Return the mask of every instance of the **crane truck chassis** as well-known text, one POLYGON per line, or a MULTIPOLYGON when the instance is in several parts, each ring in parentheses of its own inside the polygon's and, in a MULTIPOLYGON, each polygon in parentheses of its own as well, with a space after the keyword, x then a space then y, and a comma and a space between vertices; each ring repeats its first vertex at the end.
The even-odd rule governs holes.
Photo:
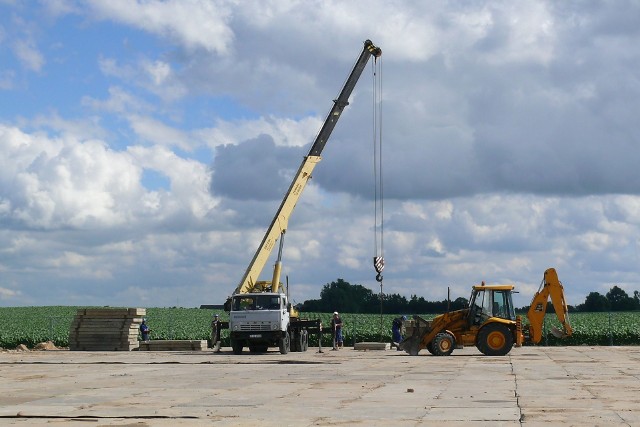
POLYGON ((514 285, 473 285, 468 308, 445 313, 428 320, 416 315, 413 319, 404 321, 404 326, 407 338, 400 343, 398 347, 411 355, 417 355, 421 349, 425 348, 432 354, 438 356, 446 356, 451 354, 455 348, 461 348, 465 346, 476 346, 484 355, 499 356, 508 354, 513 346, 521 346, 524 342, 539 343, 542 337, 543 322, 546 312, 548 298, 550 298, 563 330, 555 328, 550 331, 557 337, 564 338, 571 336, 573 331, 569 322, 567 306, 564 295, 564 290, 555 270, 551 268, 545 271, 539 290, 534 296, 527 314, 529 325, 523 328, 521 316, 516 316, 512 300, 514 285))
POLYGON ((377 59, 383 51, 367 39, 362 50, 338 97, 333 101, 333 105, 308 153, 304 158, 293 180, 242 279, 231 296, 225 304, 225 310, 229 312, 230 341, 234 354, 240 354, 245 346, 252 352, 263 352, 273 346, 278 346, 281 353, 285 354, 291 351, 307 351, 310 332, 317 332, 321 341, 322 326, 319 320, 301 319, 299 313, 294 309, 280 283, 281 261, 284 238, 289 218, 307 183, 311 179, 312 171, 321 159, 321 154, 345 107, 349 104, 348 99, 371 56, 377 59), (257 281, 259 275, 279 238, 279 246, 277 260, 274 267, 271 281, 257 281))

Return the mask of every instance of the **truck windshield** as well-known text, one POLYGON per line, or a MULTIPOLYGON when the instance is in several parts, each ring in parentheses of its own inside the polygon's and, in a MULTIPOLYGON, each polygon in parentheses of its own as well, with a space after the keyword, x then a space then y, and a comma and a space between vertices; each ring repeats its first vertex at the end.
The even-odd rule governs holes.
POLYGON ((233 297, 233 311, 258 310, 279 310, 281 307, 281 298, 277 295, 245 295, 233 297))

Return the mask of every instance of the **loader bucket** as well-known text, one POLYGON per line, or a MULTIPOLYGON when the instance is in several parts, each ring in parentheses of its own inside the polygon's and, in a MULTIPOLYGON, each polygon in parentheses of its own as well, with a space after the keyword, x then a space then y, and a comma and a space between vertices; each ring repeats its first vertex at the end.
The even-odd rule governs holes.
POLYGON ((405 339, 399 344, 399 348, 409 354, 409 355, 416 356, 423 347, 422 344, 422 340, 425 334, 429 332, 431 328, 430 322, 423 319, 419 316, 415 315, 413 319, 402 322, 405 329, 405 339))
POLYGON ((412 336, 405 339, 399 344, 399 348, 407 353, 412 356, 417 356, 420 350, 419 346, 421 341, 419 337, 412 336))
POLYGON ((550 330, 551 333, 554 337, 559 338, 567 338, 569 335, 563 331, 556 327, 552 327, 550 330))

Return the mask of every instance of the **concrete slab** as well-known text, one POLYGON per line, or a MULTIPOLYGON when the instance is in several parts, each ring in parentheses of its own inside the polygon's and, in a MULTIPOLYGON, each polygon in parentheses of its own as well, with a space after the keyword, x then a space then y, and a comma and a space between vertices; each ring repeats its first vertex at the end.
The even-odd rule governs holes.
POLYGON ((260 354, 233 355, 229 348, 217 354, 210 351, 152 352, 0 352, 0 424, 25 426, 49 424, 98 425, 172 426, 213 424, 223 426, 310 426, 314 425, 399 426, 437 425, 456 426, 640 425, 640 347, 525 347, 515 349, 506 357, 487 357, 472 349, 455 350, 451 357, 436 357, 426 353, 413 357, 394 350, 360 351, 345 348, 337 351, 280 354, 276 351, 260 354))
POLYGON ((354 344, 354 349, 357 350, 361 350, 365 351, 370 350, 389 350, 391 347, 390 343, 380 342, 359 342, 354 344))

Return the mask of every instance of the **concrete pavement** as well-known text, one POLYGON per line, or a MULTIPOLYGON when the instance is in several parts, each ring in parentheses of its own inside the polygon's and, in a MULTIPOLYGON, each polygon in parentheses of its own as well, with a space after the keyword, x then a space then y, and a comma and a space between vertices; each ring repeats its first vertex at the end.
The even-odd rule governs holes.
POLYGON ((460 426, 599 426, 640 426, 640 347, 525 347, 513 349, 507 357, 484 357, 474 348, 456 350, 450 357, 434 357, 425 351, 414 357, 393 350, 371 351, 312 349, 305 353, 277 353, 233 355, 228 348, 217 354, 210 352, 86 352, 54 351, 0 353, 0 425, 61 425, 73 421, 73 426, 91 425, 166 426, 180 425, 253 426, 315 425, 408 426, 431 425, 460 426))

